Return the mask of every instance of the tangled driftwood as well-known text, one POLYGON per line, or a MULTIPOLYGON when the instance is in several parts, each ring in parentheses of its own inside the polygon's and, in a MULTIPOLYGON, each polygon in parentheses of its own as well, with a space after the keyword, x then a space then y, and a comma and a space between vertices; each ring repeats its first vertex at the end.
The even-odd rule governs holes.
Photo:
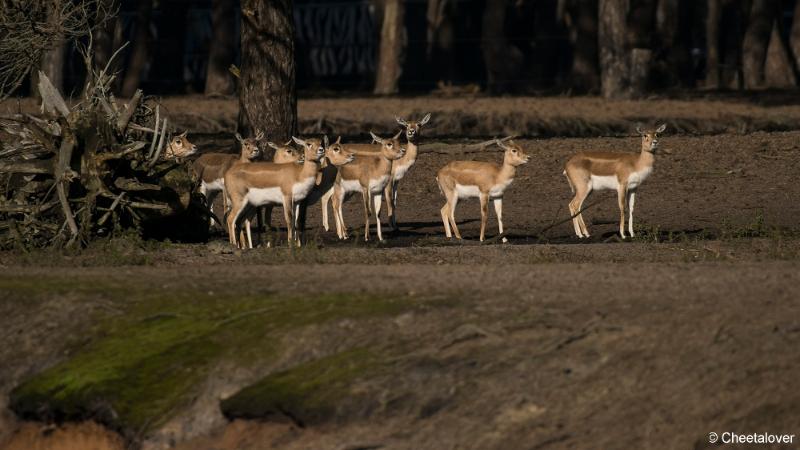
MULTIPOLYGON (((109 90, 115 75, 107 73, 108 68, 98 71, 91 70, 91 57, 86 53, 85 58, 89 73, 82 97, 70 107, 44 73, 40 72, 38 88, 42 101, 42 115, 18 114, 0 117, 0 131, 5 133, 0 151, 0 248, 15 246, 74 245, 127 228, 142 230, 164 228, 163 219, 186 213, 190 205, 190 195, 193 185, 179 159, 193 149, 173 145, 181 136, 170 142, 168 121, 156 103, 138 91, 127 103, 119 104, 109 90)), ((198 229, 205 229, 205 219, 197 216, 198 229)), ((193 229, 185 223, 179 226, 182 230, 193 229)), ((182 216, 179 220, 192 221, 191 217, 182 216)))

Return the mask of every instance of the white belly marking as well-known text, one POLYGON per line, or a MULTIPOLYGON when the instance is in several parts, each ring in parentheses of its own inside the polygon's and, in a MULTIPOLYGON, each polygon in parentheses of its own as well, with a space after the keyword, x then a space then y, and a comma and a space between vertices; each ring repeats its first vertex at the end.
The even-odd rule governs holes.
POLYGON ((396 180, 400 180, 402 179, 413 164, 412 162, 412 164, 398 165, 393 165, 393 178, 396 180))
POLYGON ((294 184, 292 188, 292 192, 293 198, 295 202, 305 199, 308 194, 315 184, 315 177, 310 177, 306 179, 294 184))
POLYGON ((350 192, 361 192, 362 188, 360 182, 357 180, 341 180, 341 186, 345 193, 350 192))
POLYGON ((468 186, 456 184, 455 187, 455 192, 458 198, 461 199, 469 198, 480 197, 480 191, 478 187, 473 185, 468 186))
POLYGON ((591 175, 591 186, 593 190, 617 190, 619 186, 619 183, 616 175, 606 176, 601 176, 591 175))
POLYGON ((502 197, 503 194, 506 188, 513 182, 513 178, 503 183, 492 186, 489 192, 489 195, 491 198, 502 197))
POLYGON ((273 187, 269 188, 250 188, 245 198, 248 203, 254 206, 260 206, 270 204, 283 204, 283 195, 280 187, 273 187))
POLYGON ((209 182, 201 181, 202 188, 207 192, 214 191, 220 191, 224 190, 224 178, 220 178, 209 182))
POLYGON ((384 175, 377 179, 370 179, 369 184, 369 189, 372 194, 377 194, 382 192, 386 185, 389 179, 388 175, 384 175))

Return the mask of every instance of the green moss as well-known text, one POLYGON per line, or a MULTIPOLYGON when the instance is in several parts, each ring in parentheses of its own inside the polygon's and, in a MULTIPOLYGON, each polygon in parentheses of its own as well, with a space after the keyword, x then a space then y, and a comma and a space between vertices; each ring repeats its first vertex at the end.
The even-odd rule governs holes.
POLYGON ((330 417, 339 405, 353 394, 351 387, 356 379, 373 376, 387 366, 372 352, 366 349, 355 349, 296 366, 288 370, 269 375, 258 382, 242 390, 222 402, 221 407, 224 414, 230 418, 262 418, 274 415, 285 415, 302 422, 315 421, 330 417))
MULTIPOLYGON (((216 295, 192 290, 160 291, 116 285, 116 292, 124 291, 124 300, 116 302, 121 314, 106 317, 89 332, 93 337, 69 359, 30 378, 14 389, 10 396, 10 407, 24 418, 80 420, 94 418, 132 438, 162 423, 192 398, 193 390, 221 360, 264 361, 275 356, 278 350, 275 346, 282 334, 296 328, 343 318, 355 319, 395 314, 413 307, 413 303, 399 299, 344 295, 326 295, 309 297, 281 296, 272 294, 216 295)), ((107 293, 107 286, 73 280, 72 284, 30 279, 16 280, 0 279, 0 289, 11 287, 17 293, 43 295, 80 288, 83 295, 107 293)))

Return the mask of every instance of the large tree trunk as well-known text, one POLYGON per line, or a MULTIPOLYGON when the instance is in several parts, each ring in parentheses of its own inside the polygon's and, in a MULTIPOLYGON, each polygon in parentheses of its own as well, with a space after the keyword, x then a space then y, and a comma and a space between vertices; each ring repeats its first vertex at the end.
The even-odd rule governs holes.
POLYGON ((743 70, 745 89, 755 89, 765 87, 765 64, 770 37, 778 9, 778 3, 773 0, 753 0, 748 19, 748 23, 743 42, 743 70))
POLYGON ((212 15, 212 39, 210 44, 208 66, 205 89, 205 95, 231 95, 234 91, 234 83, 228 68, 234 62, 235 48, 235 31, 234 27, 235 13, 233 0, 213 0, 212 15))
POLYGON ((573 59, 571 68, 572 86, 581 91, 589 92, 597 90, 600 84, 600 79, 598 65, 598 47, 597 43, 598 31, 598 15, 597 2, 593 0, 569 0, 564 11, 564 21, 568 29, 572 46, 573 59))
POLYGON ((136 16, 135 25, 135 32, 131 54, 122 84, 121 93, 122 97, 131 97, 139 87, 144 70, 148 60, 149 34, 150 18, 153 4, 153 0, 139 0, 136 16))
POLYGON ((601 74, 601 93, 606 98, 617 98, 630 96, 630 65, 628 39, 627 19, 629 0, 599 0, 599 25, 598 30, 599 52, 599 58, 601 74))
POLYGON ((259 0, 241 0, 241 49, 241 73, 239 93, 239 131, 243 136, 253 135, 254 129, 262 130, 271 142, 285 142, 295 133, 297 126, 297 104, 295 83, 294 36, 292 5, 292 0, 273 0, 266 2, 259 0))
POLYGON ((498 93, 508 91, 512 86, 510 81, 514 79, 514 75, 519 73, 524 57, 519 49, 508 42, 505 33, 505 24, 507 0, 487 0, 482 21, 482 51, 487 73, 487 88, 490 93, 498 93))
POLYGON ((381 95, 394 94, 398 92, 398 82, 401 74, 403 54, 405 43, 404 11, 405 7, 402 0, 385 0, 381 33, 378 65, 374 93, 381 95))

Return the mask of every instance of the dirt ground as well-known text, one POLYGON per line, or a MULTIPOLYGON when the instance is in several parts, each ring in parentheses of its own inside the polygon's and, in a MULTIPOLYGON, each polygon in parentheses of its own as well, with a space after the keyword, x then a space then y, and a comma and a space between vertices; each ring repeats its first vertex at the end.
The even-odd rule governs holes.
MULTIPOLYGON (((570 191, 561 171, 568 156, 580 150, 637 151, 640 141, 633 137, 520 139, 532 162, 520 168, 504 199, 504 222, 510 243, 478 245, 478 201, 460 203, 457 215, 465 243, 445 241, 439 213, 443 200, 433 179, 437 169, 452 159, 500 160, 497 151, 464 152, 462 140, 443 147, 432 138, 399 188, 399 231, 387 233, 385 242, 336 241, 334 233, 321 231, 319 205, 309 208, 309 244, 298 250, 287 249, 280 233, 275 247, 233 252, 220 231, 209 244, 162 244, 96 245, 82 254, 8 253, 0 255, 0 390, 4 395, 27 378, 80 354, 103 337, 92 331, 140 300, 138 291, 223 293, 231 298, 289 293, 308 298, 324 293, 396 299, 415 307, 371 319, 343 317, 272 336, 261 345, 281 344, 276 355, 251 367, 225 360, 204 374, 204 381, 169 419, 131 443, 145 448, 218 449, 423 449, 710 448, 709 432, 794 434, 794 445, 752 448, 797 448, 800 423, 798 372, 800 367, 800 208, 795 207, 800 188, 796 181, 800 131, 695 136, 665 132, 653 174, 640 188, 636 204, 637 237, 626 243, 615 237, 617 214, 615 193, 595 193, 585 214, 593 238, 579 242, 566 219, 570 191), (219 402, 261 377, 365 345, 392 356, 388 371, 357 379, 346 386, 347 395, 326 416, 312 416, 291 409, 253 420, 223 416, 219 402), (105 285, 132 292, 129 297, 102 292, 105 285)), ((0 417, 0 448, 46 448, 48 436, 66 436, 58 442, 99 442, 98 448, 121 448, 122 443, 92 423, 54 430, 35 421, 22 426, 8 409, 0 417)), ((345 220, 357 236, 363 221, 358 197, 345 204, 345 220)), ((230 135, 216 134, 197 139, 204 152, 227 148, 230 135)), ((714 114, 714 109, 685 107, 686 114, 714 114)), ((184 302, 176 297, 162 307, 168 313, 184 302)), ((329 106, 308 101, 300 109, 314 105, 322 115, 329 106)), ((488 237, 496 236, 496 222, 491 211, 488 237)), ((750 104, 778 115, 788 111, 750 104)))

